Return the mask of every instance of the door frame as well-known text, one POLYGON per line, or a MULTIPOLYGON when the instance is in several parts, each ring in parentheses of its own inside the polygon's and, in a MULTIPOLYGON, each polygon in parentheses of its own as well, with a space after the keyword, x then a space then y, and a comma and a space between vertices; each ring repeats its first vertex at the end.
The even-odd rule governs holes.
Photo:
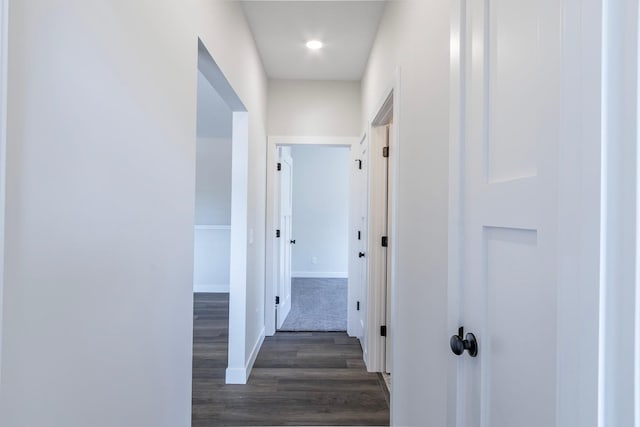
MULTIPOLYGON (((602 10, 596 2, 584 2, 580 0, 562 0, 564 12, 562 43, 562 105, 558 144, 558 160, 562 165, 557 176, 559 192, 558 209, 557 350, 557 383, 556 426, 596 427, 598 418, 599 372, 600 249, 601 189, 601 51, 602 10)), ((461 323, 462 305, 461 278, 463 229, 462 224, 462 180, 464 140, 465 66, 470 58, 463 55, 471 36, 464 31, 467 20, 466 0, 456 0, 451 4, 450 39, 450 120, 449 139, 448 302, 447 335, 453 335, 461 323)), ((447 391, 447 427, 462 427, 461 408, 465 403, 458 405, 458 392, 464 383, 463 359, 452 356, 447 367, 448 383, 453 385, 447 391)))
POLYGON ((639 192, 640 164, 640 9, 637 0, 603 1, 602 36, 602 103, 602 205, 601 229, 602 233, 601 272, 600 351, 600 386, 599 407, 600 425, 640 425, 640 318, 640 196, 639 192))
MULTIPOLYGON (((381 273, 372 267, 372 259, 378 258, 380 245, 379 236, 372 236, 372 225, 380 221, 381 213, 371 210, 372 188, 373 152, 376 148, 373 143, 374 128, 380 127, 391 112, 393 116, 393 134, 390 138, 394 146, 389 148, 388 173, 388 216, 387 279, 390 283, 391 294, 387 296, 390 300, 390 325, 387 325, 387 337, 390 341, 391 372, 395 371, 394 364, 397 359, 394 355, 395 349, 393 344, 394 328, 396 323, 397 297, 397 264, 400 239, 397 232, 398 192, 398 185, 401 132, 401 68, 397 67, 394 72, 391 81, 380 97, 373 114, 367 124, 367 133, 369 137, 368 181, 369 185, 368 240, 369 279, 367 285, 367 301, 366 328, 364 332, 365 339, 366 355, 365 362, 368 372, 386 372, 385 363, 386 340, 380 335, 380 326, 387 323, 385 289, 374 289, 369 285, 377 280, 376 275, 381 273)), ((394 375, 391 375, 391 389, 393 390, 394 375)))
POLYGON ((6 188, 6 161, 7 147, 8 101, 7 92, 8 86, 7 82, 8 64, 8 0, 0 0, 0 384, 2 384, 2 354, 3 328, 4 286, 5 232, 6 188))
MULTIPOLYGON (((267 147, 267 170, 266 213, 266 262, 265 285, 265 336, 273 336, 276 331, 276 314, 275 299, 278 283, 278 268, 279 262, 278 241, 275 235, 275 231, 278 227, 278 210, 276 202, 278 195, 275 187, 277 182, 277 147, 282 146, 327 146, 348 147, 352 152, 354 147, 358 146, 361 138, 359 137, 286 136, 268 136, 267 147)), ((349 268, 348 292, 350 296, 353 292, 351 276, 355 273, 349 268)), ((349 313, 353 308, 350 303, 348 307, 348 319, 354 318, 349 313)), ((352 331, 352 325, 348 325, 348 332, 352 331)), ((353 228, 350 220, 350 230, 353 228)), ((351 220, 351 212, 348 216, 351 220)))
POLYGON ((246 333, 247 286, 248 212, 249 141, 248 129, 249 125, 249 115, 243 103, 220 69, 202 41, 198 38, 198 68, 227 105, 232 113, 231 209, 229 313, 228 352, 228 366, 226 370, 226 384, 246 384, 251 370, 264 336, 260 336, 258 342, 251 352, 247 352, 246 333))

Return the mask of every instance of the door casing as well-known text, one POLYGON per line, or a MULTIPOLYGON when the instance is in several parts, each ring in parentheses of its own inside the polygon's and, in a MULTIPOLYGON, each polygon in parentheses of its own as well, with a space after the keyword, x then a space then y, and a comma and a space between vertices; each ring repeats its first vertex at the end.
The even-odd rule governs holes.
MULTIPOLYGON (((266 221, 267 225, 266 250, 265 305, 264 309, 265 317, 265 336, 273 336, 276 331, 276 313, 275 298, 278 290, 279 260, 278 241, 275 230, 278 229, 278 206, 276 186, 279 181, 276 176, 277 170, 277 149, 281 146, 311 145, 322 146, 334 146, 349 147, 353 153, 352 147, 359 145, 360 137, 337 137, 291 136, 269 136, 267 143, 267 201, 266 221)), ((355 316, 350 314, 351 310, 355 310, 355 305, 349 303, 348 310, 348 317, 350 321, 348 325, 348 333, 352 336, 352 330, 356 328, 352 323, 355 316)), ((352 285, 352 275, 356 273, 349 269, 348 291, 350 295, 348 300, 351 301, 353 292, 352 285)), ((349 231, 353 228, 350 215, 350 222, 349 231)), ((350 247, 350 257, 352 251, 350 247)))

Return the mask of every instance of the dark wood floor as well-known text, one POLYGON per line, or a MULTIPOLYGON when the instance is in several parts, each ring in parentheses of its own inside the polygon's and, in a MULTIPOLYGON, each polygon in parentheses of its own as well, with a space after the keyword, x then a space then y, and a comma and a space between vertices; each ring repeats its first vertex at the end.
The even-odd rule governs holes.
POLYGON ((193 427, 232 426, 324 425, 363 425, 370 426, 389 425, 389 407, 384 385, 378 375, 366 372, 359 343, 343 333, 279 333, 265 340, 247 385, 224 385, 224 378, 227 361, 228 294, 195 294, 194 313, 193 398, 193 427))

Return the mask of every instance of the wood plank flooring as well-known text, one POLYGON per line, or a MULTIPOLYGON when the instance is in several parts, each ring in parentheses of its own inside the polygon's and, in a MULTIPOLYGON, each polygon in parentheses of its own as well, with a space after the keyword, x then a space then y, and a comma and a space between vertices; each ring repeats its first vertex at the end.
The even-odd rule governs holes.
POLYGON ((230 426, 268 426, 309 425, 376 426, 389 425, 389 407, 384 384, 377 374, 367 373, 363 363, 360 345, 357 340, 342 333, 315 332, 311 333, 279 333, 265 340, 247 385, 224 385, 224 378, 227 361, 228 323, 228 294, 194 294, 194 322, 192 427, 230 426))

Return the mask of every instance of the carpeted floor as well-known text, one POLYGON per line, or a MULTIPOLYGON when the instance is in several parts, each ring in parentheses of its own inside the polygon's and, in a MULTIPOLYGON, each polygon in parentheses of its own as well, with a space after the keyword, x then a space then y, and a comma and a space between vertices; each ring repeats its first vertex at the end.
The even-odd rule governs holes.
POLYGON ((347 327, 347 279, 292 278, 292 308, 280 331, 346 331, 347 327))

